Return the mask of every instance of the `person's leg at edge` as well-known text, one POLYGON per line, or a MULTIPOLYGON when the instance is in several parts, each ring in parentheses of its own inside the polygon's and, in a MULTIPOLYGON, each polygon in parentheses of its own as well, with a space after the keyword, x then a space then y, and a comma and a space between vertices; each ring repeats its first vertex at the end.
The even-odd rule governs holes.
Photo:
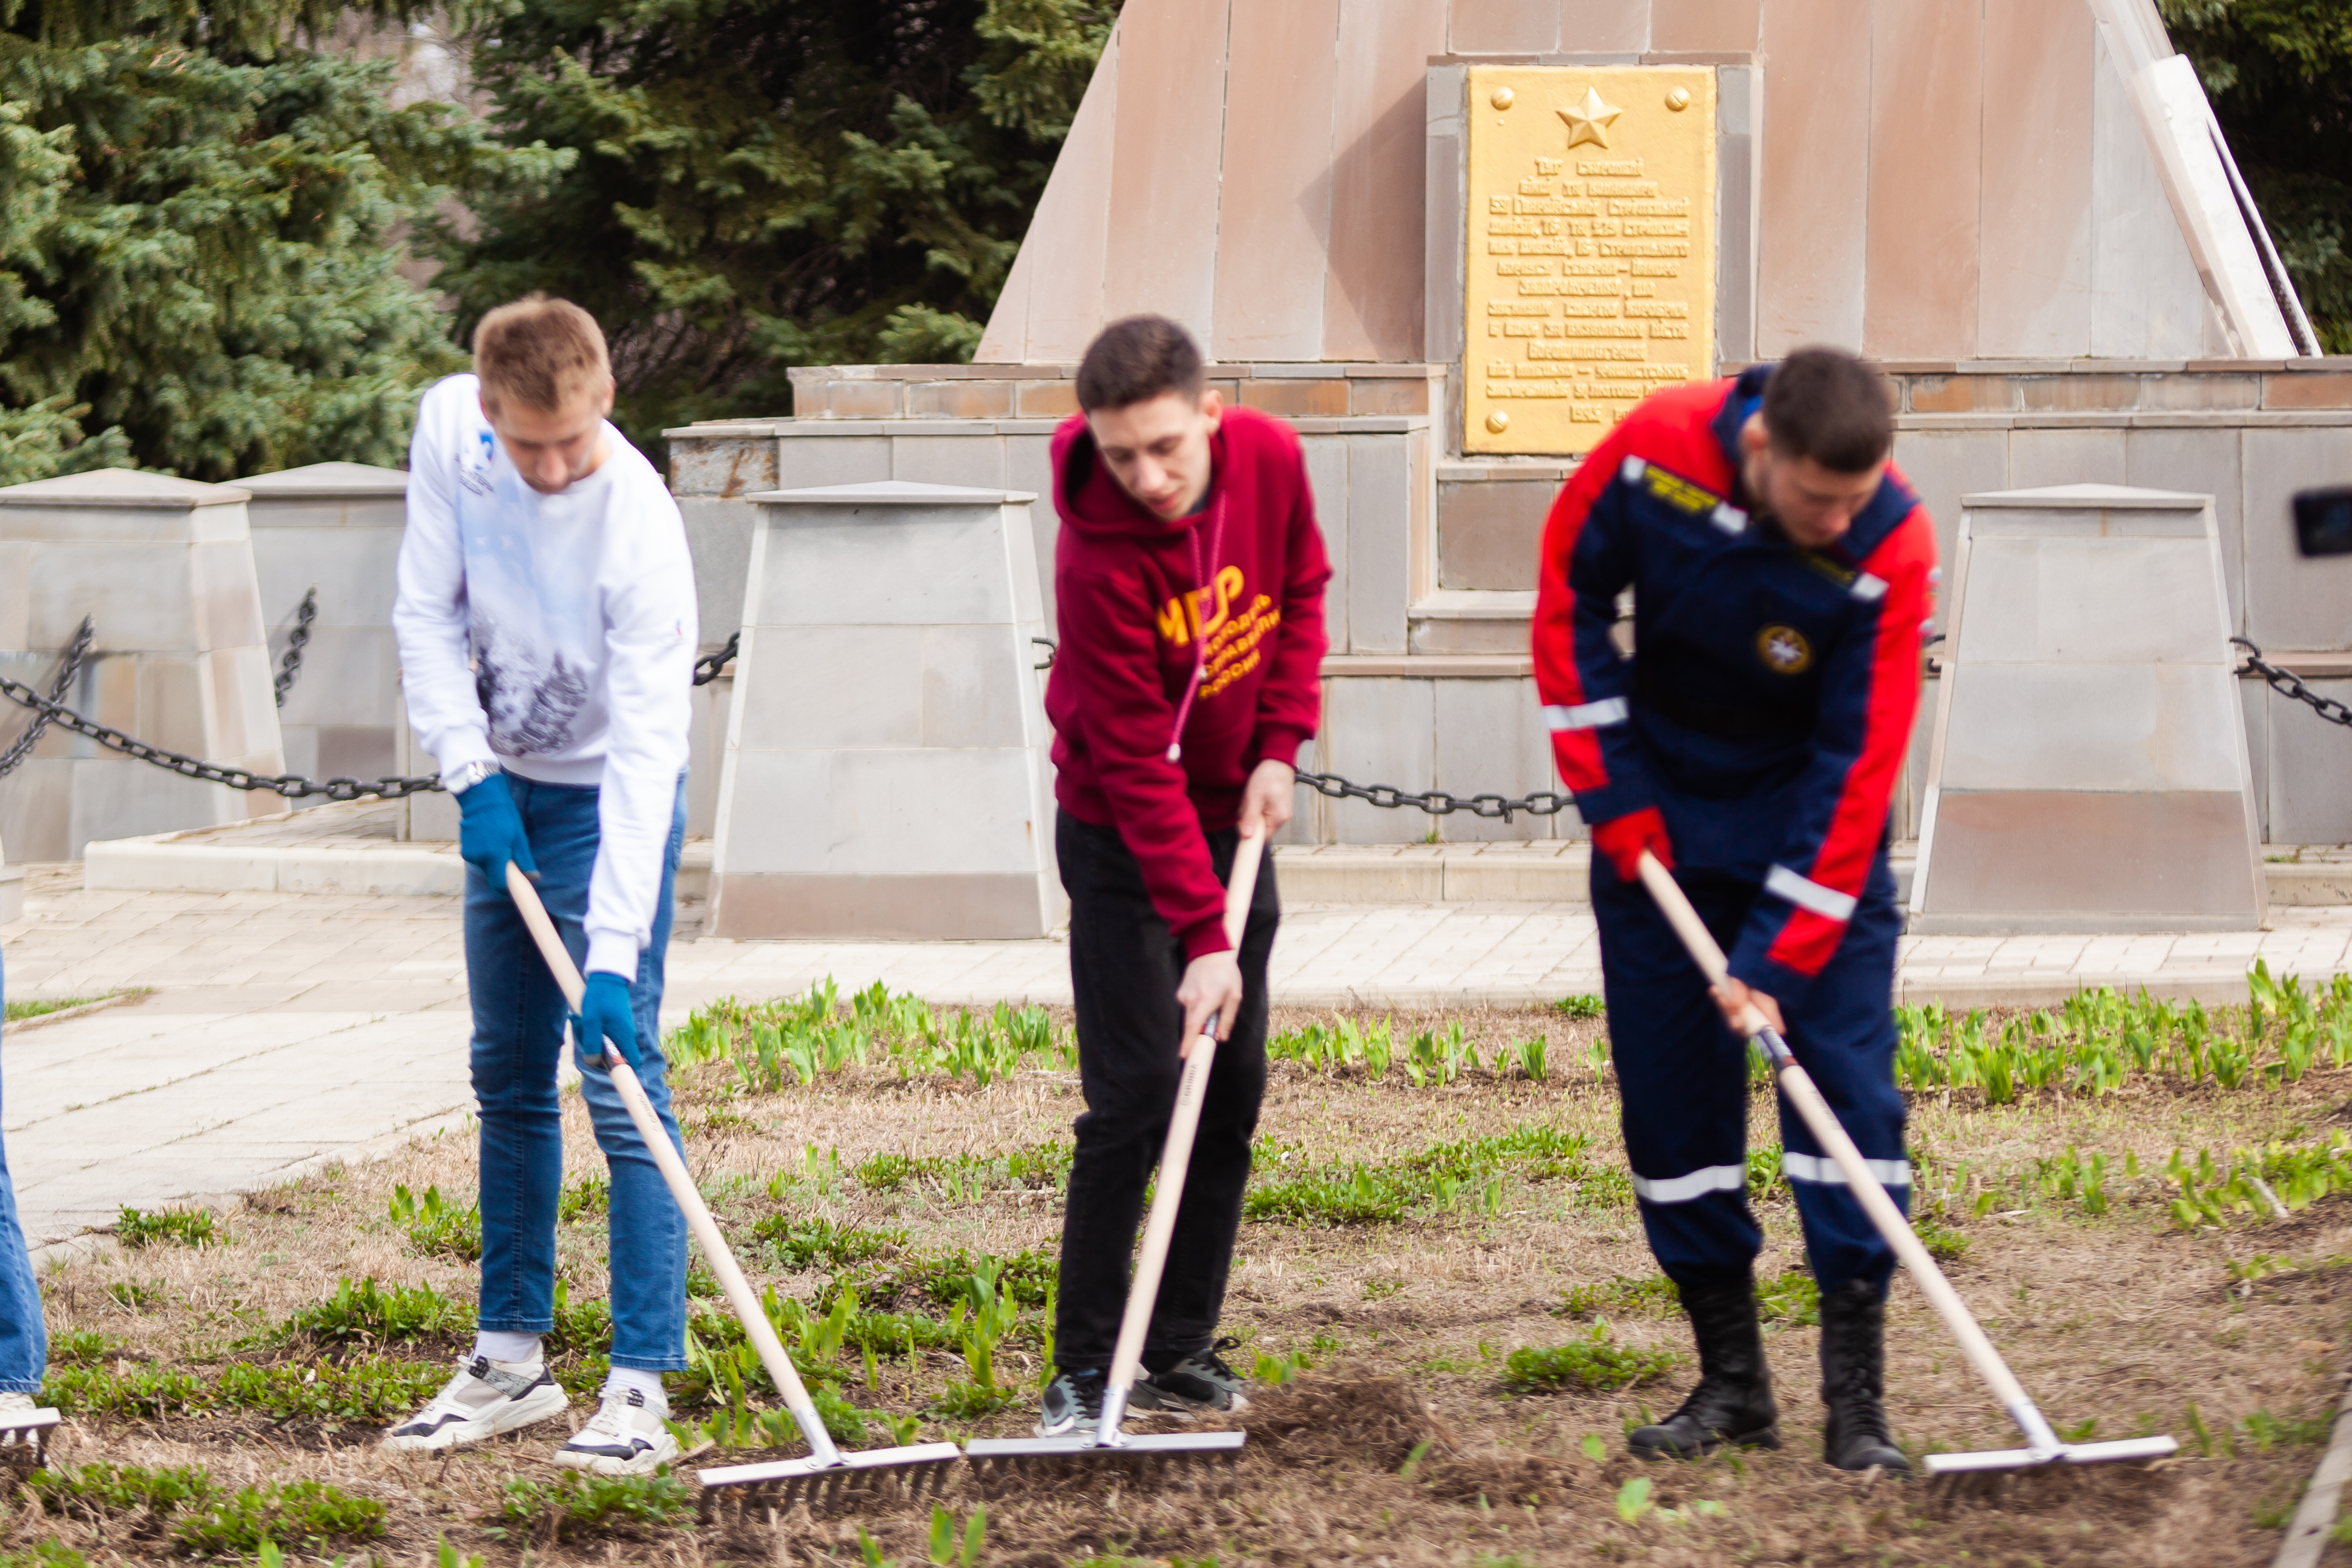
MULTIPOLYGON (((1183 1016, 1173 996, 1184 967, 1181 951, 1149 900, 1139 868, 1117 832, 1058 815, 1055 852, 1070 906, 1071 963, 1084 1110, 1074 1121, 1074 1155, 1065 1214, 1056 1313, 1055 1362, 1059 1373, 1098 1377, 1109 1368, 1129 1284, 1129 1267, 1148 1182, 1163 1141, 1181 1066, 1176 1053, 1183 1016)), ((1054 1391, 1048 1390, 1047 1425, 1057 1417, 1054 1391)))
MULTIPOLYGON (((1795 1196, 1821 1300, 1822 1397, 1828 1410, 1824 1456, 1836 1468, 1906 1472, 1910 1466, 1894 1441, 1884 1406, 1884 1304, 1894 1264, 1893 1253, 1809 1128, 1783 1097, 1780 1106, 1786 1172, 1795 1196)), ((1786 1012, 1790 1047, 1897 1206, 1907 1213, 1912 1182, 1903 1140, 1906 1108, 1892 1074, 1896 1036, 1890 1007, 1900 926, 1890 868, 1882 854, 1839 950, 1797 1006, 1786 1012)))
MULTIPOLYGON (((1280 914, 1273 858, 1262 859, 1239 955, 1244 998, 1231 1037, 1219 1045, 1208 1083, 1167 1260, 1141 1357, 1156 1393, 1183 1407, 1234 1408, 1243 1403, 1240 1380, 1219 1360, 1217 1333, 1251 1165, 1251 1150, 1265 1086, 1269 1002, 1265 974, 1280 914)), ((1211 837, 1213 862, 1221 877, 1228 875, 1239 835, 1230 829, 1211 837)))
MULTIPOLYGON (((1654 1253, 1678 1290, 1698 1352, 1701 1379, 1683 1405, 1664 1420, 1629 1434, 1631 1450, 1643 1458, 1696 1457, 1728 1442, 1777 1447, 1777 1412, 1763 1356, 1751 1268, 1762 1240, 1746 1195, 1747 1048, 1723 1024, 1700 973, 1641 883, 1622 881, 1604 859, 1595 858, 1591 897, 1600 929, 1611 1042, 1621 1092, 1622 1123, 1640 1213, 1654 1253)), ((1750 886, 1698 876, 1685 876, 1685 889, 1718 940, 1728 942, 1755 894, 1750 886)))
MULTIPOLYGON (((0 1427, 12 1409, 30 1410, 45 1378, 47 1342, 41 1301, 26 1241, 20 1224, 4 1147, 0 1147, 0 1427)), ((5 979, 0 977, 0 995, 5 994, 5 979)))

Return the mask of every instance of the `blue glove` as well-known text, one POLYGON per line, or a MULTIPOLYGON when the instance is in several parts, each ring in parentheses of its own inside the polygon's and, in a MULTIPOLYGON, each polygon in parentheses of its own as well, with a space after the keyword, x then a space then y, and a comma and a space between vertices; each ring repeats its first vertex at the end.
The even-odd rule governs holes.
POLYGON ((457 795, 461 815, 460 850, 462 858, 479 870, 499 895, 507 895, 507 866, 510 859, 527 873, 535 874, 536 868, 525 831, 504 773, 492 772, 457 795))
POLYGON ((577 1060, 583 1070, 604 1070, 606 1063, 605 1043, 612 1042, 634 1070, 639 1068, 640 1058, 629 981, 618 974, 602 971, 588 973, 579 1011, 572 1016, 577 1060))

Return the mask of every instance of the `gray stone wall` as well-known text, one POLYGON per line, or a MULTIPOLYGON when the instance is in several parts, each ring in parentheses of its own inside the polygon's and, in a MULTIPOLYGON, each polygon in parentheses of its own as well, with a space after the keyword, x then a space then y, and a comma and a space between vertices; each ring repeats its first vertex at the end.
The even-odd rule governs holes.
MULTIPOLYGON (((97 635, 65 701, 100 722, 178 752, 269 774, 284 769, 243 489, 128 470, 105 470, 0 489, 0 671, 45 690, 84 615, 93 618, 97 635)), ((77 858, 87 841, 217 825, 284 809, 278 797, 191 781, 53 726, 27 759, 0 784, 0 840, 19 862, 77 858)), ((4 732, 14 737, 26 716, 11 703, 4 732)))
MULTIPOLYGON (((1465 459, 1445 450, 1441 366, 1254 364, 1212 366, 1235 400, 1286 413, 1300 434, 1336 572, 1327 611, 1333 633, 1319 768, 1371 784, 1514 795, 1555 788, 1527 654, 1541 522, 1574 461, 1559 458, 1465 459), (1376 399, 1416 404, 1409 414, 1326 416, 1294 410, 1366 406, 1376 399)), ((2076 481, 2130 485, 2214 494, 2235 626, 2327 693, 2352 695, 2352 563, 2304 563, 2294 555, 2285 503, 2294 489, 2352 479, 2352 361, 1909 361, 1885 365, 1898 402, 1898 459, 1939 521, 1948 559, 1961 494, 2076 481)), ((1051 491, 1044 459, 1051 418, 938 418, 953 407, 1027 412, 1066 396, 1070 366, 836 367, 794 373, 804 417, 673 430, 673 485, 688 516, 705 585, 705 638, 718 643, 738 618, 751 488, 897 478, 1051 491)), ((2352 841, 2352 795, 2337 784, 2349 736, 2249 680, 2242 685, 2265 836, 2279 843, 2352 841)), ((1576 819, 1440 820, 1302 795, 1295 839, 1373 843, 1547 837, 1580 833, 1576 819)), ((1910 774, 1896 804, 1897 837, 1915 834, 1935 689, 1931 677, 1910 774)), ((1054 519, 1043 503, 1032 512, 1049 623, 1054 519)))
MULTIPOLYGON (((1951 560, 1963 494, 2089 482, 2213 495, 2232 629, 2305 678, 2323 695, 2352 700, 2352 560, 2304 560, 2296 554, 2289 503, 2296 489, 2352 481, 2352 411, 2250 409, 2118 414, 2011 413, 1904 416, 1895 456, 1937 520, 1941 553, 1951 560)), ((2281 845, 2352 843, 2352 792, 2342 784, 2352 760, 2352 735, 2249 678, 2241 682, 2264 839, 2281 845)), ((1913 768, 1912 806, 1924 786, 1923 767, 1913 768)))
POLYGON ((318 610, 294 684, 278 713, 288 770, 308 777, 379 778, 397 772, 398 657, 391 623, 397 560, 405 518, 405 472, 334 462, 265 475, 247 481, 254 568, 274 668, 285 653, 304 595, 315 588, 318 610))

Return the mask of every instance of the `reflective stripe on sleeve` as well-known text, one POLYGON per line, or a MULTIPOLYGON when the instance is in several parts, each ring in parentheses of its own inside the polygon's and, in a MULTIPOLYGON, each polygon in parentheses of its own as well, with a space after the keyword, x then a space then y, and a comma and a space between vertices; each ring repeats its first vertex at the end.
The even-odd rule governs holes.
POLYGON ((1633 1175, 1632 1184, 1638 1197, 1652 1204, 1667 1205, 1691 1202, 1715 1192, 1737 1192, 1745 1188, 1748 1169, 1742 1164, 1706 1167, 1675 1178, 1653 1179, 1633 1175))
POLYGON ((1877 602, 1886 595, 1890 586, 1885 580, 1868 573, 1863 573, 1857 576, 1849 590, 1853 597, 1865 604, 1877 602))
POLYGON ((1629 484, 1640 481, 1646 473, 1648 466, 1645 460, 1638 457, 1628 456, 1621 467, 1621 479, 1629 484))
POLYGON ((1781 865, 1771 866, 1763 884, 1765 890, 1803 910, 1841 923, 1851 921, 1857 905, 1857 898, 1823 886, 1781 865))
POLYGON ((1582 731, 1626 723, 1631 713, 1627 700, 1620 696, 1571 706, 1550 705, 1544 708, 1544 716, 1549 730, 1555 732, 1582 731))
MULTIPOLYGON (((1782 1171, 1790 1179, 1826 1185, 1847 1185, 1846 1177, 1843 1170, 1829 1157, 1785 1151, 1781 1157, 1782 1171)), ((1864 1163, 1884 1187, 1908 1187, 1913 1180, 1907 1161, 1866 1159, 1864 1163)))
POLYGON ((1738 534, 1746 529, 1748 515, 1745 510, 1722 502, 1713 511, 1710 521, 1721 531, 1727 534, 1738 534))

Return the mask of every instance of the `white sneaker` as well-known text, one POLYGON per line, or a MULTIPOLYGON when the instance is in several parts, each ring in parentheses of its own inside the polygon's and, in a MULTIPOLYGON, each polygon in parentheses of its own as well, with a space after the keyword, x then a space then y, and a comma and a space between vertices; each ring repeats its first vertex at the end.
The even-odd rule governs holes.
POLYGON ((553 1455, 553 1463, 602 1475, 646 1474, 680 1456, 680 1447, 665 1425, 666 1411, 648 1405, 642 1389, 606 1390, 595 1416, 553 1455))
POLYGON ((487 1440, 558 1415, 570 1406, 567 1394, 548 1374, 543 1364, 498 1362, 479 1355, 462 1364, 448 1384, 419 1414, 388 1432, 380 1446, 394 1450, 441 1451, 487 1440))

